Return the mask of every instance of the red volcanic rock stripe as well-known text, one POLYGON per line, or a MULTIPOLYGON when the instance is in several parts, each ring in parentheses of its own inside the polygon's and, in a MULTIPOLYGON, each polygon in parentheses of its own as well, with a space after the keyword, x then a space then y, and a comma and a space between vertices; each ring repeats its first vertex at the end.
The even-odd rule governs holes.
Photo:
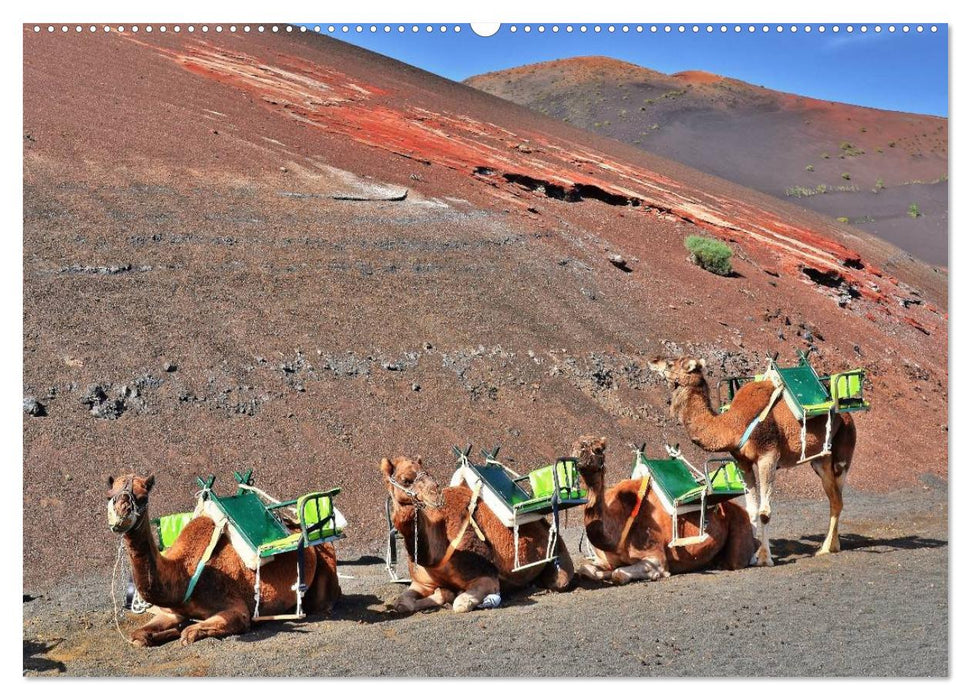
POLYGON ((389 96, 390 92, 342 73, 292 56, 278 55, 276 66, 240 51, 229 51, 196 39, 178 51, 124 36, 129 40, 156 51, 193 73, 238 88, 260 99, 265 106, 294 119, 373 147, 424 163, 454 169, 489 184, 492 195, 505 200, 524 194, 522 181, 545 184, 544 190, 571 193, 593 189, 642 208, 662 211, 729 240, 748 239, 749 253, 757 257, 771 252, 787 273, 802 277, 804 265, 844 280, 868 300, 882 306, 901 321, 928 333, 924 326, 900 313, 884 287, 894 285, 880 270, 861 260, 860 254, 820 232, 787 224, 763 209, 732 199, 714 196, 653 171, 604 158, 603 154, 571 146, 532 132, 519 133, 463 115, 432 111, 408 104, 406 95, 389 96))

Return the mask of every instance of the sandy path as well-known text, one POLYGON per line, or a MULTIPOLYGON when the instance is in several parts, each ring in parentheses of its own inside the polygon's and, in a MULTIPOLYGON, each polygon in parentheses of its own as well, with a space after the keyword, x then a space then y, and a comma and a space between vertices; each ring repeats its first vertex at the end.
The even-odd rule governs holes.
MULTIPOLYGON (((220 641, 207 639, 187 649, 174 645, 143 651, 126 646, 115 633, 104 578, 46 592, 24 606, 24 673, 32 675, 122 675, 551 676, 668 676, 741 675, 940 676, 948 674, 948 565, 946 488, 939 484, 882 497, 850 492, 844 519, 843 553, 818 559, 811 556, 826 518, 822 501, 782 502, 774 514, 773 546, 778 563, 774 568, 681 575, 661 582, 598 589, 582 586, 564 595, 534 591, 506 599, 501 609, 461 615, 440 611, 403 618, 383 610, 401 587, 386 582, 381 564, 372 555, 342 562, 344 598, 334 618, 297 624, 266 624, 248 634, 220 641)), ((577 530, 570 531, 571 551, 576 551, 577 530)), ((129 618, 126 628, 141 619, 129 618)))

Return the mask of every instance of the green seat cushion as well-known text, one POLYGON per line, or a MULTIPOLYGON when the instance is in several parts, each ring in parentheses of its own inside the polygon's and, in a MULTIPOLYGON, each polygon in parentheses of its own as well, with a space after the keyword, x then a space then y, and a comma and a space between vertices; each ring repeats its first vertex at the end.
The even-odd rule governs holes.
POLYGON ((490 463, 483 465, 470 464, 469 466, 475 474, 481 478, 485 485, 493 490, 500 499, 512 508, 521 504, 534 500, 524 489, 512 480, 504 468, 497 464, 490 463))
POLYGON ((695 476, 681 460, 675 459, 669 459, 649 460, 640 455, 638 459, 643 461, 647 467, 656 488, 660 489, 670 502, 677 504, 686 503, 699 500, 706 487, 703 483, 699 484, 695 476))
POLYGON ((808 409, 823 406, 828 407, 832 403, 828 392, 810 365, 801 365, 793 368, 777 368, 778 372, 790 394, 800 406, 808 409))
POLYGON ((713 492, 720 493, 729 493, 740 494, 745 492, 745 485, 740 471, 734 462, 728 462, 709 474, 713 492))
MULTIPOLYGON (((335 519, 331 517, 334 513, 332 496, 318 492, 305 495, 299 498, 295 506, 299 521, 304 529, 308 530, 308 539, 311 546, 334 538, 340 534, 335 519), (314 528, 314 525, 324 522, 322 527, 314 528)), ((303 534, 302 530, 262 545, 259 550, 261 557, 266 557, 290 551, 296 549, 303 534)))
POLYGON ((210 498, 223 512, 238 532, 255 551, 266 544, 288 537, 290 533, 278 519, 271 514, 257 495, 251 491, 242 491, 233 497, 220 497, 210 494, 210 498))
POLYGON ((194 512, 185 512, 160 516, 156 521, 159 547, 162 552, 172 546, 186 525, 194 516, 194 512))
POLYGON ((575 460, 570 460, 560 460, 554 465, 550 465, 533 470, 528 475, 533 496, 533 500, 541 498, 551 499, 555 489, 554 470, 560 487, 560 499, 583 499, 587 494, 580 486, 579 476, 575 460))

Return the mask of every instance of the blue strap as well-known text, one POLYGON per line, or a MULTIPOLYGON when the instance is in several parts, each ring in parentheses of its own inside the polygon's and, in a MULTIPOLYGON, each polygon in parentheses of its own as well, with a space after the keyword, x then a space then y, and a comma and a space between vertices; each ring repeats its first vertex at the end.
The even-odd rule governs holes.
POLYGON ((761 423, 762 415, 760 414, 753 419, 744 432, 738 444, 738 449, 741 449, 746 444, 755 428, 761 423))

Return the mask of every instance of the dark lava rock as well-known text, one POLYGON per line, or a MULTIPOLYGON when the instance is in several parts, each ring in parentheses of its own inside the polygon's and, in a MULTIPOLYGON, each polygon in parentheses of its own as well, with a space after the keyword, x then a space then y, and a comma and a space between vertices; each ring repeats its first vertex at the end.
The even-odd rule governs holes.
POLYGON ((25 413, 35 417, 47 416, 46 407, 33 396, 28 396, 23 399, 23 409, 25 413))

